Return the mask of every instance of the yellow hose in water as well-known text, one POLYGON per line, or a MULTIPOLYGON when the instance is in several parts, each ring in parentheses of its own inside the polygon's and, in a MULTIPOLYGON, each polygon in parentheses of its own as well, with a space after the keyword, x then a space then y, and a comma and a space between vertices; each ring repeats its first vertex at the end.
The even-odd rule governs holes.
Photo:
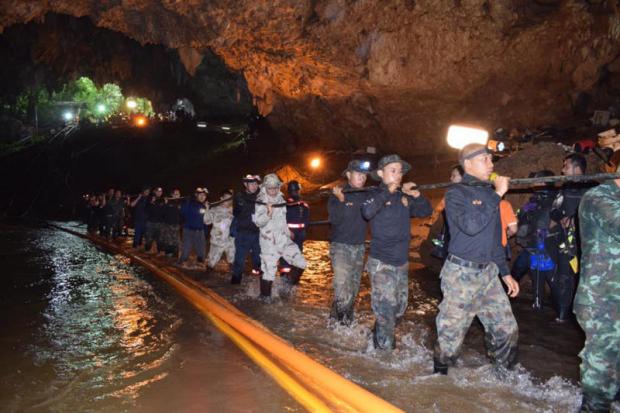
MULTIPOLYGON (((321 396, 331 406, 339 411, 375 413, 402 413, 403 411, 356 384, 348 380, 299 351, 259 323, 243 313, 218 294, 188 277, 175 269, 158 267, 153 263, 120 247, 90 236, 58 226, 54 226, 59 229, 90 240, 110 250, 127 256, 163 279, 176 289, 192 304, 209 317, 218 320, 216 326, 225 325, 228 331, 232 331, 244 339, 244 344, 250 344, 248 339, 261 347, 294 373, 303 382, 321 396)), ((290 375, 276 365, 252 345, 252 355, 261 354, 261 363, 255 360, 267 372, 306 409, 313 412, 332 411, 319 398, 311 394, 290 375), (269 362, 262 364, 265 360, 269 362)), ((242 342, 232 340, 238 345, 242 342)), ((222 329, 223 334, 229 335, 222 329)))
POLYGON ((325 412, 329 413, 332 412, 325 403, 312 394, 301 385, 290 375, 281 369, 259 350, 249 341, 217 317, 207 312, 205 314, 218 329, 227 336, 251 359, 262 368, 285 390, 299 403, 310 412, 314 412, 321 413, 325 412))

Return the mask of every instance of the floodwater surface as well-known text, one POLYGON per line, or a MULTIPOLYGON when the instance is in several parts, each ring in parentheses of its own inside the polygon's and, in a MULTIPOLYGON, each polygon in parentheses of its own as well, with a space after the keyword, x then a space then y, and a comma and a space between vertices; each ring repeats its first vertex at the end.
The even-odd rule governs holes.
POLYGON ((2 227, 1 250, 3 264, 1 298, 2 347, 0 353, 0 412, 79 412, 88 411, 107 412, 138 411, 161 412, 192 412, 197 411, 230 412, 303 411, 298 405, 214 327, 170 288, 153 276, 130 264, 127 258, 101 251, 88 241, 58 230, 20 227, 2 227))
MULTIPOLYGON (((3 237, 4 287, 2 291, 3 346, 0 356, 0 398, 3 411, 172 411, 263 412, 302 411, 301 407, 179 296, 158 279, 130 264, 125 258, 100 251, 87 241, 54 229, 9 228, 3 237)), ((410 298, 407 314, 397 328, 397 349, 391 353, 373 350, 371 335, 372 321, 368 276, 364 276, 356 308, 356 320, 349 328, 329 321, 332 274, 327 253, 329 245, 323 241, 306 241, 304 254, 309 265, 300 283, 286 298, 258 299, 258 277, 245 277, 241 286, 231 286, 226 272, 187 271, 188 275, 217 291, 232 303, 307 354, 407 412, 575 412, 581 397, 576 381, 578 370, 577 352, 583 339, 576 325, 554 326, 551 312, 532 313, 527 295, 513 302, 520 329, 521 364, 505 377, 497 377, 484 354, 482 327, 475 321, 466 339, 458 365, 448 376, 432 375, 432 348, 435 337, 434 321, 440 296, 438 278, 419 263, 413 251, 411 255, 410 298)), ((274 290, 283 294, 286 289, 278 278, 274 290)))

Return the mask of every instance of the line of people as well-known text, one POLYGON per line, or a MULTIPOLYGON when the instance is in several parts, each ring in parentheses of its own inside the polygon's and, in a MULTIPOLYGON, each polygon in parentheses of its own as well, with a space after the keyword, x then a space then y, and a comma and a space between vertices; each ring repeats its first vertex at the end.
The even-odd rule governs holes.
POLYGON ((309 217, 309 206, 301 197, 301 185, 295 180, 288 182, 288 199, 280 191, 282 184, 276 174, 268 174, 262 184, 259 175, 247 175, 242 179, 243 189, 235 194, 232 190, 223 191, 217 201, 210 204, 207 200, 208 192, 207 188, 197 188, 192 197, 182 197, 179 189, 173 189, 166 198, 161 187, 145 188, 136 197, 124 196, 121 191, 112 189, 103 194, 87 196, 86 220, 89 233, 97 233, 109 240, 115 240, 123 234, 127 234, 128 221, 133 221, 134 231, 133 248, 142 248, 148 252, 155 251, 170 258, 178 258, 177 264, 187 268, 190 255, 195 254, 198 268, 207 268, 215 268, 224 256, 231 269, 231 284, 241 284, 247 256, 251 255, 252 273, 261 277, 261 296, 271 297, 272 284, 278 272, 284 274, 291 285, 298 284, 306 264, 302 253, 309 217))
MULTIPOLYGON (((434 351, 434 371, 445 375, 458 357, 465 336, 474 317, 483 323, 487 353, 501 376, 517 362, 518 327, 509 300, 520 293, 519 280, 528 269, 534 280, 534 309, 542 306, 541 283, 551 280, 552 299, 560 323, 568 317, 577 281, 578 229, 589 236, 580 240, 584 251, 581 279, 575 310, 578 320, 586 332, 586 347, 581 355, 585 411, 602 411, 599 406, 609 406, 618 390, 618 350, 620 302, 620 251, 617 247, 620 217, 620 182, 601 185, 583 195, 584 189, 567 184, 557 191, 549 186, 538 187, 530 201, 519 212, 518 229, 501 201, 509 187, 509 177, 497 176, 491 181, 493 169, 492 155, 484 145, 471 144, 460 151, 454 182, 445 194, 445 215, 447 230, 445 261, 440 274, 443 297, 436 320, 437 336, 434 351), (510 269, 507 237, 515 232, 523 249, 510 269), (578 209, 581 197, 588 201, 588 208, 578 209), (546 274, 552 264, 553 276, 546 274)), ((134 248, 140 246, 142 233, 146 239, 145 248, 149 249, 154 241, 162 252, 176 255, 167 227, 174 228, 176 242, 182 225, 180 264, 194 251, 200 263, 205 257, 205 225, 212 225, 209 266, 213 268, 224 252, 232 265, 231 284, 242 282, 246 259, 250 254, 252 273, 260 276, 260 294, 269 298, 278 271, 294 286, 307 266, 303 254, 303 243, 309 219, 309 207, 300 197, 301 188, 297 182, 289 182, 287 199, 280 190, 282 183, 276 174, 269 174, 262 180, 256 175, 244 176, 242 191, 222 193, 220 205, 208 205, 206 191, 199 188, 191 199, 185 200, 175 191, 163 199, 161 188, 145 192, 127 203, 133 210, 135 228, 134 248), (173 209, 177 212, 176 221, 171 218, 173 209)), ((346 326, 354 320, 354 307, 363 271, 367 271, 371 281, 371 303, 375 318, 372 337, 375 348, 388 351, 396 347, 395 330, 408 305, 409 246, 411 238, 410 217, 426 217, 432 213, 431 205, 412 182, 401 183, 411 166, 396 154, 380 158, 376 170, 369 171, 364 162, 352 160, 343 174, 347 184, 334 187, 327 204, 331 228, 330 256, 333 270, 333 299, 330 317, 346 326), (379 186, 364 189, 368 175, 379 182, 379 186), (368 229, 372 232, 367 261, 365 242, 368 229)), ((576 154, 564 159, 563 174, 583 174, 586 170, 585 159, 576 154)), ((107 237, 108 213, 103 227, 89 223, 89 229, 97 228, 107 237)), ((115 196, 100 202, 94 201, 94 208, 104 208, 115 196)))
MULTIPOLYGON (((518 326, 508 299, 520 293, 519 278, 529 270, 534 280, 534 309, 542 307, 542 282, 551 281, 552 301, 560 324, 569 317, 574 295, 577 320, 586 334, 585 346, 581 354, 582 412, 609 412, 612 404, 618 404, 620 393, 620 218, 620 180, 610 181, 589 190, 578 185, 566 184, 557 190, 545 185, 538 187, 529 203, 520 210, 518 221, 507 207, 502 207, 502 199, 508 190, 510 178, 496 175, 491 182, 494 167, 491 154, 485 145, 470 144, 459 152, 459 166, 452 171, 454 185, 446 191, 444 212, 446 224, 444 264, 440 274, 442 298, 436 320, 437 336, 434 351, 434 372, 445 375, 456 362, 464 339, 473 319, 477 316, 484 328, 487 351, 500 378, 517 363, 518 343, 518 326), (509 255, 507 237, 516 234, 523 248, 511 270, 508 264, 509 255), (581 265, 583 271, 579 275, 579 244, 582 248, 581 265)), ((395 154, 381 159, 372 177, 381 181, 380 187, 371 191, 350 191, 364 187, 367 173, 358 161, 352 161, 344 173, 347 179, 345 187, 335 187, 328 204, 331 238, 330 254, 334 273, 334 298, 330 316, 345 325, 353 320, 353 310, 363 272, 367 223, 371 226, 372 239, 366 267, 372 284, 371 298, 375 321, 372 338, 376 348, 387 350, 395 347, 394 330, 407 305, 409 217, 431 215, 429 203, 408 183, 401 186, 402 177, 411 167, 395 154)), ((562 172, 565 176, 585 174, 586 161, 580 154, 566 156, 562 172)), ((542 171, 535 176, 549 176, 549 171, 542 171)))

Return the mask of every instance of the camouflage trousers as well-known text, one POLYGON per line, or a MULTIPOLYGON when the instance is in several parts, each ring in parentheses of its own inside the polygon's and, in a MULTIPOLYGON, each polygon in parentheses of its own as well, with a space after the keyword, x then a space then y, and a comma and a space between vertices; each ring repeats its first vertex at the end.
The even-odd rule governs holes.
POLYGON ((208 256, 208 263, 209 267, 214 268, 218 263, 224 254, 226 254, 226 259, 229 264, 233 264, 235 253, 235 247, 234 238, 229 238, 229 240, 222 243, 216 242, 212 239, 210 244, 208 256))
POLYGON ((306 260, 296 244, 292 240, 288 239, 280 245, 269 242, 264 242, 261 238, 260 249, 261 265, 262 277, 264 280, 271 281, 275 280, 279 259, 282 258, 288 262, 292 266, 302 269, 306 269, 306 260))
POLYGON ((161 236, 160 234, 162 248, 167 254, 176 256, 178 254, 179 242, 179 226, 177 225, 161 224, 161 236))
POLYGON ((363 244, 353 245, 349 244, 332 242, 330 246, 330 254, 333 271, 334 272, 333 281, 334 296, 331 315, 332 317, 348 324, 353 320, 353 309, 360 285, 361 278, 363 270, 365 245, 363 244))
POLYGON ((620 305, 616 303, 601 303, 597 306, 575 305, 574 311, 578 321, 586 335, 585 345, 580 354, 582 361, 580 369, 582 386, 584 398, 582 407, 582 411, 591 412, 610 412, 610 405, 620 390, 620 305))
POLYGON ((158 222, 151 222, 147 221, 146 225, 145 234, 145 249, 147 252, 151 250, 152 243, 156 241, 158 251, 164 251, 161 238, 161 234, 163 226, 163 224, 158 222))
POLYGON ((395 348, 395 326, 398 319, 404 315, 408 302, 408 272, 409 264, 407 263, 401 266, 395 266, 387 264, 373 257, 369 257, 366 268, 370 276, 372 289, 371 294, 371 303, 373 311, 375 315, 375 324, 373 334, 374 343, 376 348, 383 349, 391 349, 395 348))
POLYGON ((436 319, 438 341, 435 346, 435 363, 446 366, 453 363, 458 355, 461 345, 474 317, 478 317, 485 329, 485 342, 488 354, 494 364, 508 368, 512 367, 516 361, 517 353, 518 327, 512 311, 508 297, 504 290, 498 277, 498 266, 494 263, 490 263, 482 270, 470 268, 446 261, 440 273, 443 298, 439 306, 439 312, 436 319))

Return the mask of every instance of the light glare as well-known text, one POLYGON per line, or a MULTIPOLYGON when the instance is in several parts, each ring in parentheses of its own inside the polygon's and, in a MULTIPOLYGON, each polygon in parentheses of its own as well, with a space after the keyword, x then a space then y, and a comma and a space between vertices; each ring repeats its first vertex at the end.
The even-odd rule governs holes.
POLYGON ((310 162, 310 167, 314 169, 315 169, 319 168, 321 164, 321 159, 318 157, 314 157, 316 158, 312 158, 310 162))
POLYGON ((487 144, 489 133, 483 129, 454 125, 453 125, 448 128, 447 141, 448 145, 456 149, 461 149, 468 144, 477 143, 485 145, 487 144))

